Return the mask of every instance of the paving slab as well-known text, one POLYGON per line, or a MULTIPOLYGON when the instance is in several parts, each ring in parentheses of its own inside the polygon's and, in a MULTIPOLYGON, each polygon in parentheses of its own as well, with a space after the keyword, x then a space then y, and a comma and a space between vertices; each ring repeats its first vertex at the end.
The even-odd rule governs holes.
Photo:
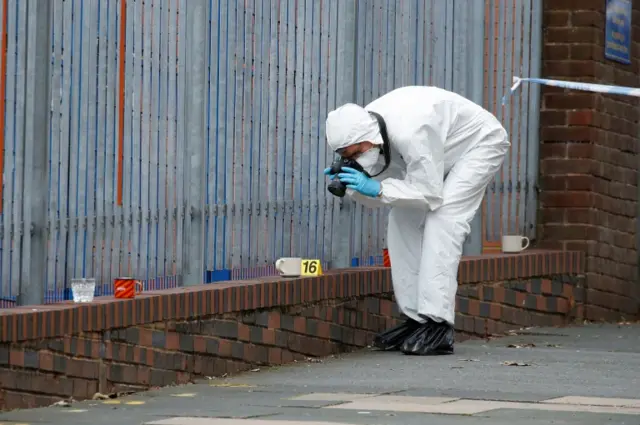
POLYGON ((513 335, 488 341, 478 340, 457 344, 455 355, 438 357, 419 357, 368 350, 325 359, 321 362, 296 364, 241 374, 227 379, 202 380, 195 384, 157 389, 112 400, 78 402, 67 408, 53 407, 0 413, 0 425, 111 425, 115 423, 123 425, 294 425, 299 423, 307 425, 407 425, 431 423, 446 425, 533 425, 550 423, 572 425, 616 425, 640 425, 640 326, 636 325, 593 325, 524 330, 513 335))

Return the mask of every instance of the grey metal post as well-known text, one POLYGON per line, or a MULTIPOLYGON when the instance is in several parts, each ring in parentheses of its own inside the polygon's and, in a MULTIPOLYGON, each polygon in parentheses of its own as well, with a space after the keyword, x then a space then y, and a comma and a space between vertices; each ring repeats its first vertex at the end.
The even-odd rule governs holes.
MULTIPOLYGON (((483 105, 484 69, 484 55, 479 55, 478 52, 483 52, 484 48, 485 9, 484 2, 472 2, 470 4, 473 9, 471 17, 471 27, 474 29, 470 33, 472 37, 469 53, 476 63, 473 63, 469 70, 469 82, 473 90, 470 96, 471 100, 479 104, 483 105)), ((463 255, 480 255, 482 251, 483 238, 482 237, 483 230, 482 225, 482 210, 479 209, 471 223, 471 228, 470 233, 463 246, 463 255)), ((462 0, 466 4, 466 0, 462 0)))
POLYGON ((51 46, 50 42, 51 22, 51 0, 32 0, 27 3, 27 30, 23 33, 27 36, 26 59, 26 83, 24 89, 25 102, 24 161, 24 180, 22 242, 20 248, 21 265, 20 269, 19 290, 17 301, 18 305, 35 305, 44 303, 47 252, 46 247, 47 233, 46 224, 47 166, 47 150, 50 97, 49 76, 51 46))
POLYGON ((637 155, 637 181, 636 220, 636 256, 637 260, 636 269, 636 283, 631 285, 632 289, 632 298, 636 303, 636 314, 640 314, 640 155, 637 155))
MULTIPOLYGON (((338 107, 345 103, 355 101, 356 85, 355 63, 357 56, 357 1, 339 1, 338 6, 338 21, 336 66, 337 70, 336 93, 336 103, 338 107)), ((351 224, 354 207, 354 201, 345 197, 340 199, 339 206, 338 222, 333 227, 333 243, 331 268, 345 268, 350 266, 350 241, 353 231, 351 224)))
POLYGON ((186 69, 185 94, 186 98, 184 115, 185 125, 186 156, 185 157, 187 212, 185 227, 184 286, 197 285, 204 283, 204 190, 205 172, 204 168, 205 148, 205 123, 207 83, 206 78, 206 67, 208 58, 207 41, 207 9, 209 1, 205 0, 189 0, 186 4, 186 69))

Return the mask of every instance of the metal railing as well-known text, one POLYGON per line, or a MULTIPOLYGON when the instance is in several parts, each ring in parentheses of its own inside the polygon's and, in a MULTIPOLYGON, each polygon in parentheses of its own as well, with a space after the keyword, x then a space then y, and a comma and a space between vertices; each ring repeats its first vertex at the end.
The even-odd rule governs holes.
POLYGON ((126 274, 143 280, 147 289, 273 274, 273 262, 282 255, 320 258, 326 267, 379 264, 384 246, 387 210, 370 210, 328 195, 322 170, 333 158, 324 141, 324 120, 330 110, 347 101, 365 104, 388 91, 403 85, 435 85, 458 92, 493 110, 509 129, 515 148, 485 200, 483 220, 477 219, 465 250, 477 254, 503 231, 521 230, 532 236, 535 221, 538 99, 534 85, 506 111, 497 104, 514 74, 539 75, 541 0, 424 0, 410 1, 360 0, 353 2, 333 0, 95 0, 73 1, 51 0, 1 1, 3 53, 1 57, 0 112, 2 187, 0 222, 0 307, 34 303, 64 300, 71 277, 97 277, 101 294, 110 293, 112 278, 126 274))

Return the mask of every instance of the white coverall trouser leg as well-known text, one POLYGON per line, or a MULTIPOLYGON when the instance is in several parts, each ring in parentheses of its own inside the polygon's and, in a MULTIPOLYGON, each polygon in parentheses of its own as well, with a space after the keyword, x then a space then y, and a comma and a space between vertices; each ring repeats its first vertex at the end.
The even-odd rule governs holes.
POLYGON ((460 158, 450 170, 444 182, 443 203, 440 208, 430 212, 408 208, 392 208, 389 216, 388 231, 388 243, 394 291, 400 310, 409 317, 423 323, 427 317, 437 322, 445 321, 453 325, 455 318, 455 298, 458 286, 457 281, 458 268, 464 242, 470 231, 470 224, 480 206, 488 185, 501 166, 510 145, 506 132, 500 127, 478 135, 478 143, 460 158))

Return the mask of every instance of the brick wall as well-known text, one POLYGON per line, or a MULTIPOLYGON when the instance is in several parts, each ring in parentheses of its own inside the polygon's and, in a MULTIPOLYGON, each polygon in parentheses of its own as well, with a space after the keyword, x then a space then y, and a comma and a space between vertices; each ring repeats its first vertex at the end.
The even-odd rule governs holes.
MULTIPOLYGON (((318 278, 224 283, 148 293, 133 300, 96 299, 92 304, 78 306, 71 304, 39 306, 34 312, 31 308, 0 310, 0 410, 48 405, 62 398, 87 399, 98 393, 144 390, 151 387, 185 383, 207 376, 222 376, 265 366, 278 365, 360 349, 370 344, 375 334, 397 324, 399 315, 393 300, 389 268, 342 271, 318 278)), ((583 254, 575 252, 538 253, 533 251, 520 255, 463 259, 459 275, 460 285, 457 301, 456 341, 474 337, 485 337, 525 326, 563 325, 581 317, 583 254)))
MULTIPOLYGON (((636 224, 637 202, 637 175, 638 165, 640 104, 638 98, 573 91, 544 87, 541 115, 541 159, 540 234, 542 247, 583 251, 587 254, 586 275, 586 318, 594 320, 614 320, 634 318, 640 311, 640 287, 637 280, 636 224)), ((633 1, 631 65, 619 64, 604 58, 605 0, 544 0, 543 76, 547 78, 640 87, 640 2, 633 1)))

